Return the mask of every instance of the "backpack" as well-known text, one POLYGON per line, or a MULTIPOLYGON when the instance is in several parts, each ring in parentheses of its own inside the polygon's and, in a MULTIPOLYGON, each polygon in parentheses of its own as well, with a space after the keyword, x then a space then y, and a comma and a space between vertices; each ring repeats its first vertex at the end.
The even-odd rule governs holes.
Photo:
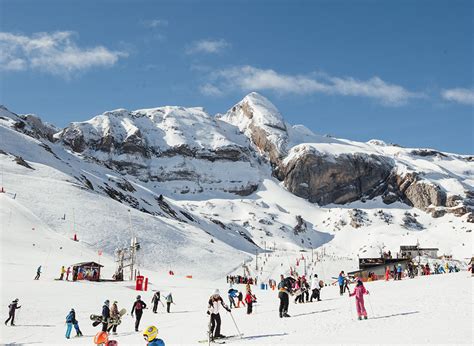
POLYGON ((135 310, 142 310, 143 306, 141 301, 139 300, 135 302, 135 310))

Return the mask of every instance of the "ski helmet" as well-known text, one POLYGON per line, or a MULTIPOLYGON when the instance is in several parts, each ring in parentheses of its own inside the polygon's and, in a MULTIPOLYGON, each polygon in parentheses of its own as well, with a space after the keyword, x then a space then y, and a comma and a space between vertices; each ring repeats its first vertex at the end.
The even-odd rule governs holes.
POLYGON ((137 295, 136 299, 141 299, 141 295, 137 295))
POLYGON ((108 336, 107 332, 101 331, 94 336, 94 342, 96 345, 107 344, 108 342, 108 336))
POLYGON ((153 341, 157 337, 158 333, 158 331, 157 327, 153 326, 148 326, 143 332, 143 336, 146 341, 149 342, 153 341))

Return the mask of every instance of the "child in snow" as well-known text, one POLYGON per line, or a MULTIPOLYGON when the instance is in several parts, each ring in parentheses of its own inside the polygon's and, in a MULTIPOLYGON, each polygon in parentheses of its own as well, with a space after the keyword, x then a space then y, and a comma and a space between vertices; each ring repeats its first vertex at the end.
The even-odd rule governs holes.
POLYGON ((69 313, 66 317, 67 330, 66 331, 66 338, 69 339, 71 333, 72 327, 73 325, 76 331, 76 336, 79 337, 83 335, 79 328, 78 321, 76 320, 75 311, 74 309, 71 309, 69 313))
POLYGON ((158 329, 154 326, 150 326, 143 331, 143 336, 148 346, 165 346, 164 340, 157 338, 158 334, 158 329))
POLYGON ((370 293, 365 288, 362 281, 358 279, 354 292, 349 294, 350 297, 355 296, 356 298, 356 306, 358 315, 358 319, 361 320, 363 315, 365 320, 366 318, 367 320, 367 313, 365 308, 364 299, 364 295, 370 293))
POLYGON ((12 303, 8 306, 9 310, 9 317, 5 322, 5 324, 6 326, 11 319, 11 326, 15 326, 14 321, 16 309, 18 309, 22 307, 17 305, 19 300, 17 297, 16 299, 12 301, 12 303))

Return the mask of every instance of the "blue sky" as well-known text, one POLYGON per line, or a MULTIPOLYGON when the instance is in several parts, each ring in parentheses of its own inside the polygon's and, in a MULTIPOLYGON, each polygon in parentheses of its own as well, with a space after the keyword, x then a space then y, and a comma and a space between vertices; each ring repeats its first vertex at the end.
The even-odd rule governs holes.
POLYGON ((66 126, 69 122, 88 119, 107 110, 119 108, 135 109, 165 105, 202 106, 210 113, 224 112, 250 91, 259 91, 278 107, 289 123, 306 125, 315 132, 364 141, 374 138, 414 147, 431 147, 446 151, 474 154, 473 129, 474 84, 473 79, 473 1, 160 1, 0 1, 0 102, 16 113, 34 113, 59 126, 66 126))

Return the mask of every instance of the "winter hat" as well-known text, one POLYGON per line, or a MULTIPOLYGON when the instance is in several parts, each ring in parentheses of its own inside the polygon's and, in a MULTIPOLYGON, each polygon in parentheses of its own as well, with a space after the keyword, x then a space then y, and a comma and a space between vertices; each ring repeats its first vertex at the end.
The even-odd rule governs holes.
POLYGON ((71 308, 71 312, 75 312, 74 308, 71 308))
POLYGON ((14 301, 13 299, 13 302, 18 302, 19 300, 17 297, 14 301))
POLYGON ((219 289, 215 289, 213 293, 213 295, 220 295, 220 293, 219 289))
POLYGON ((359 279, 357 282, 357 286, 359 286, 363 285, 363 282, 359 279))
POLYGON ((104 301, 104 304, 108 306, 110 302, 109 301, 108 299, 104 301))
POLYGON ((141 299, 141 295, 137 295, 136 299, 141 299))

